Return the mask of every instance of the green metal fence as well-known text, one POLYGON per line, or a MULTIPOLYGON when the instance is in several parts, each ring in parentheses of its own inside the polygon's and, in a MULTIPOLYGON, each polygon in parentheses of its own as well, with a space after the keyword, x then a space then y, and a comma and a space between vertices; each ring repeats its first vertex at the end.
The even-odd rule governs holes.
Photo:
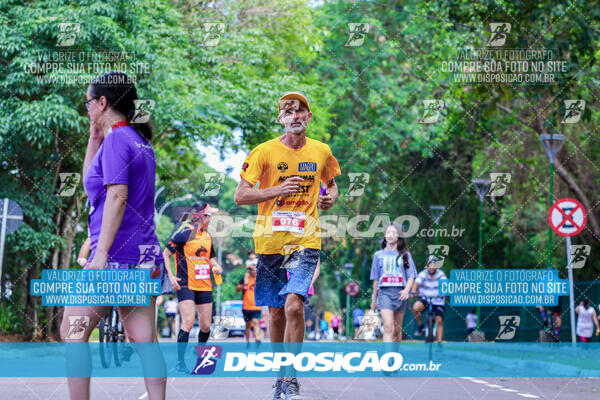
MULTIPOLYGON (((500 321, 498 317, 509 315, 520 316, 520 324, 512 341, 530 342, 539 340, 539 332, 542 328, 542 319, 538 310, 534 307, 481 307, 481 331, 485 332, 486 341, 494 341, 500 329, 500 321)), ((444 339, 448 341, 467 341, 465 317, 474 307, 452 307, 447 302, 444 323, 444 339)), ((600 281, 590 281, 586 282, 579 282, 574 284, 575 302, 575 307, 585 298, 589 298, 596 309, 598 315, 598 304, 600 304, 600 281)), ((562 325, 560 336, 560 341, 571 341, 570 333, 569 296, 561 297, 562 311, 561 315, 562 325)), ((404 329, 410 340, 417 327, 413 312, 407 312, 404 321, 404 329)), ((592 341, 598 341, 598 337, 594 336, 592 341)), ((575 322, 578 316, 575 315, 575 322)))

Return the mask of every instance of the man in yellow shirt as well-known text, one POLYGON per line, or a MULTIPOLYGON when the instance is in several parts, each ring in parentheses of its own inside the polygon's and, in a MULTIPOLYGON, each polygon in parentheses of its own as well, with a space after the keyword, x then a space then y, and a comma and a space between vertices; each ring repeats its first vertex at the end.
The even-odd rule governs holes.
MULTIPOLYGON (((271 343, 301 343, 304 337, 304 302, 319 260, 321 241, 317 206, 325 210, 330 208, 338 198, 338 190, 334 178, 340 174, 340 168, 328 145, 306 137, 306 128, 312 116, 308 100, 299 92, 289 92, 279 99, 279 121, 285 128, 285 135, 260 144, 250 153, 242 167, 240 183, 237 188, 234 199, 236 206, 258 204, 258 217, 253 235, 258 261, 257 274, 255 286, 255 301, 257 306, 269 306, 271 343), (325 186, 321 191, 321 181, 325 186), (289 272, 289 282, 285 271, 289 272), (260 181, 259 188, 254 187, 260 181)), ((284 379, 280 377, 276 380, 274 398, 278 398, 283 391, 286 399, 293 400, 301 399, 297 379, 289 376, 284 379)))

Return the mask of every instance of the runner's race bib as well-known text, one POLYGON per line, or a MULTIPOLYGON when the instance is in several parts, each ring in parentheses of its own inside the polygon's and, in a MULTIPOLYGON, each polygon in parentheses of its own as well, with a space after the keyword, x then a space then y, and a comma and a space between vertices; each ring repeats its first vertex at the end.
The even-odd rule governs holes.
POLYGON ((304 233, 305 219, 305 212, 287 211, 273 211, 272 218, 272 231, 281 231, 299 233, 304 233))
POLYGON ((210 279, 210 266, 206 264, 203 264, 199 265, 195 265, 195 279, 199 280, 206 279, 210 279))
POLYGON ((382 282, 381 280, 382 285, 397 286, 402 286, 403 284, 403 280, 401 275, 393 274, 387 274, 382 277, 382 282))

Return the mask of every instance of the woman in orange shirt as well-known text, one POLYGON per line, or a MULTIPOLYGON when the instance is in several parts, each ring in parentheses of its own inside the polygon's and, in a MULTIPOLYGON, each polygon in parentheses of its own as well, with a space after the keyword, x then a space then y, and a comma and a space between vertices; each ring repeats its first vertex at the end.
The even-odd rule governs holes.
POLYGON ((222 269, 217 262, 211 236, 206 230, 212 213, 218 212, 218 208, 212 208, 207 202, 201 202, 193 206, 190 222, 183 225, 181 229, 175 232, 167 244, 163 254, 169 277, 178 297, 178 303, 182 321, 178 337, 178 362, 176 368, 180 372, 189 373, 184 361, 185 352, 189 338, 189 333, 193 326, 196 311, 197 311, 200 330, 198 337, 198 343, 206 343, 209 337, 212 314, 212 284, 210 276, 210 269, 216 277, 222 273, 222 269), (174 253, 176 257, 176 271, 175 275, 171 272, 170 258, 174 253))
POLYGON ((262 339, 262 332, 260 328, 260 320, 262 307, 255 304, 254 293, 257 267, 255 262, 246 263, 247 271, 236 287, 237 292, 243 291, 243 304, 242 311, 246 326, 245 330, 246 342, 249 343, 250 339, 250 327, 253 326, 254 337, 256 343, 260 343, 262 339))

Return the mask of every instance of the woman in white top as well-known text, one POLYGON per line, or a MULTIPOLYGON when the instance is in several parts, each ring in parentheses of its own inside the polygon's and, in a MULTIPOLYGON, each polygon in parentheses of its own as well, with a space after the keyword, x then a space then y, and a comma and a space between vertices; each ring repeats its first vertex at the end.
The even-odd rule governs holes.
POLYGON ((579 337, 581 342, 590 342, 593 335, 593 328, 595 324, 596 330, 596 334, 600 336, 600 328, 596 314, 595 310, 591 305, 590 299, 584 299, 580 304, 575 310, 578 315, 577 322, 577 327, 576 332, 579 337))

